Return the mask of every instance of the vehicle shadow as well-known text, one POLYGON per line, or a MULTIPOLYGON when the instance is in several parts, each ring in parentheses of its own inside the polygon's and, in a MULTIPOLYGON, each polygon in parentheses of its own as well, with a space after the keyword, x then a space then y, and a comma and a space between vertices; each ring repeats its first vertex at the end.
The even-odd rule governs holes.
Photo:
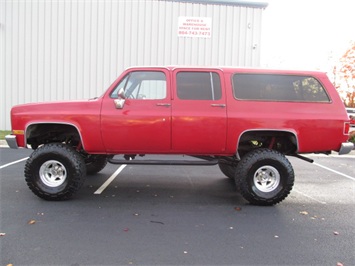
POLYGON ((107 179, 106 174, 98 174, 94 176, 88 176, 84 186, 75 197, 76 200, 90 198, 111 200, 112 199, 118 200, 122 205, 126 202, 130 203, 151 202, 155 204, 211 204, 215 205, 222 204, 233 205, 248 204, 239 193, 236 188, 234 182, 222 174, 205 176, 189 176, 179 175, 181 176, 164 175, 151 177, 144 174, 130 176, 126 176, 116 179, 99 194, 94 194, 107 179))

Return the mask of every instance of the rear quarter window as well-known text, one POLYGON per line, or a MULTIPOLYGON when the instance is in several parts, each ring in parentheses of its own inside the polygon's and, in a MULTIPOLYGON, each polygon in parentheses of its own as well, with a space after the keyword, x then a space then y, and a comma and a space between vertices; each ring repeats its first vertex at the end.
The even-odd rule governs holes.
POLYGON ((283 75, 267 74, 249 74, 241 73, 239 74, 234 74, 232 81, 233 85, 234 96, 236 99, 247 100, 272 101, 282 101, 305 102, 331 102, 324 88, 320 82, 313 77, 309 76, 283 75))

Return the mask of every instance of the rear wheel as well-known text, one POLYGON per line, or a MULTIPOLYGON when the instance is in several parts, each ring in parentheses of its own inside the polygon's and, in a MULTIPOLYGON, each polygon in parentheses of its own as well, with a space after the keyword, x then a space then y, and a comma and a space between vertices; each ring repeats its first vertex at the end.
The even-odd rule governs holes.
POLYGON ((286 198, 292 189, 294 182, 294 172, 291 164, 285 156, 277 151, 266 149, 258 149, 250 152, 243 157, 237 166, 235 180, 237 185, 240 189, 242 196, 252 204, 265 206, 277 204, 286 198))
POLYGON ((40 147, 32 153, 25 166, 25 177, 27 184, 33 193, 39 197, 48 200, 65 200, 70 198, 78 191, 85 181, 86 171, 85 162, 78 152, 69 146, 61 143, 51 143, 40 147))

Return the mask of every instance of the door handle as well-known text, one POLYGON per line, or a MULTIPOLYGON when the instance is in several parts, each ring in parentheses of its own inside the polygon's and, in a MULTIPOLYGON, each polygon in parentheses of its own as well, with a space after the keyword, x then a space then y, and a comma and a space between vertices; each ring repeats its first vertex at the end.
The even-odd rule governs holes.
POLYGON ((211 104, 212 107, 222 107, 222 108, 226 107, 226 104, 211 104))
POLYGON ((155 105, 160 106, 169 107, 172 105, 169 103, 158 103, 155 105))

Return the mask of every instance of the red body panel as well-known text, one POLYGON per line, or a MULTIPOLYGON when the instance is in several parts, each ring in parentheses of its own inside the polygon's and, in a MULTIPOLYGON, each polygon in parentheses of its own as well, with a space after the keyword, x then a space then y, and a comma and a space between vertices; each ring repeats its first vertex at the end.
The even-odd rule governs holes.
MULTIPOLYGON (((172 102, 172 150, 174 153, 191 154, 224 154, 226 147, 227 115, 224 83, 224 79, 221 79, 222 91, 222 95, 220 100, 182 100, 177 97, 176 86, 172 87, 174 98, 172 102)), ((173 71, 173 80, 172 84, 176 84, 176 75, 177 71, 184 71, 195 72, 200 70, 193 68, 180 68, 173 71)), ((219 73, 220 77, 223 77, 223 72, 215 69, 204 69, 204 71, 210 70, 219 73)))
MULTIPOLYGON (((339 150, 341 143, 347 141, 348 136, 344 129, 344 123, 349 121, 344 107, 336 91, 324 73, 313 72, 225 68, 214 69, 210 68, 184 68, 180 67, 154 68, 129 68, 118 78, 101 98, 94 100, 21 105, 13 107, 11 115, 12 121, 12 129, 17 132, 25 132, 29 126, 38 123, 53 123, 73 125, 79 131, 84 149, 89 153, 103 153, 114 154, 131 153, 158 154, 231 155, 235 154, 242 134, 252 130, 262 130, 285 131, 290 132, 296 136, 299 153, 339 150), (241 73, 300 74, 312 76, 319 80, 327 90, 331 102, 327 103, 283 102, 270 102, 243 100, 238 100, 234 98, 231 81, 233 73, 241 73), (141 101, 126 99, 123 109, 117 109, 110 94, 119 82, 132 70, 148 71, 153 69, 164 72, 167 80, 167 94, 165 98, 160 100, 147 100, 141 101), (219 74, 221 80, 222 98, 216 101, 202 100, 198 101, 180 100, 176 95, 176 72, 181 71, 213 71, 219 74)), ((25 147, 26 143, 24 136, 20 134, 17 138, 17 144, 21 147, 25 147)))
MULTIPOLYGON (((100 99, 81 101, 57 102, 46 103, 26 104, 17 106, 12 109, 12 114, 11 118, 13 130, 22 130, 26 133, 28 127, 35 124, 42 124, 46 123, 53 124, 64 124, 71 125, 77 128, 78 131, 81 136, 84 149, 96 153, 105 153, 104 147, 102 141, 100 129, 100 111, 102 98, 98 98, 100 99)), ((18 145, 21 147, 25 147, 25 141, 22 142, 20 137, 18 137, 18 145)))

